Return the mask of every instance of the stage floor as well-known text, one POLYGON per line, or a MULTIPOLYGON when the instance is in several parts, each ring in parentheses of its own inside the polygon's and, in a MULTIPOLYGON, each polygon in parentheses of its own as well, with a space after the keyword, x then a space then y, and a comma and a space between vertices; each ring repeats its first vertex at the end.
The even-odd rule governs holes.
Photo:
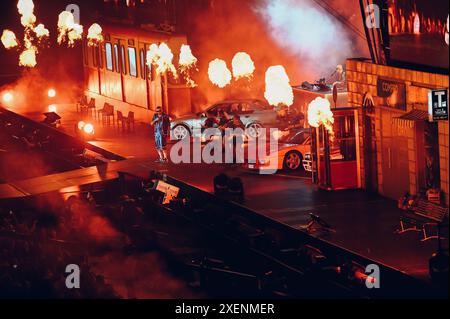
MULTIPOLYGON (((118 170, 145 176, 152 170, 159 170, 177 179, 208 192, 213 192, 213 177, 220 173, 242 178, 245 189, 245 206, 272 219, 298 230, 309 221, 309 213, 315 213, 330 224, 337 231, 320 238, 418 278, 428 280, 428 261, 437 248, 437 241, 420 242, 420 233, 411 232, 402 235, 394 234, 399 225, 399 218, 402 213, 396 206, 394 201, 362 191, 338 191, 330 192, 318 190, 306 174, 292 175, 279 174, 273 175, 258 175, 242 169, 239 165, 173 164, 155 164, 156 155, 149 125, 140 124, 135 134, 123 134, 112 128, 97 130, 99 134, 93 144, 129 159, 123 162, 112 163, 102 169, 92 168, 66 173, 68 176, 47 176, 24 182, 14 183, 13 187, 0 184, 0 196, 3 188, 11 193, 26 191, 26 185, 36 185, 73 186, 116 177, 118 170)), ((76 114, 68 110, 63 117, 69 124, 65 126, 69 129, 76 120, 76 114)), ((448 248, 448 238, 443 244, 448 248)))

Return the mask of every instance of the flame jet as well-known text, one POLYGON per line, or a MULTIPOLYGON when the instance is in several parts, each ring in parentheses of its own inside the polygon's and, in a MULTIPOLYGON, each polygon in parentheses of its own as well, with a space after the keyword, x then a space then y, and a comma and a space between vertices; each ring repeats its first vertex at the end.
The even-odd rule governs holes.
POLYGON ((232 61, 232 65, 233 75, 236 81, 242 78, 246 78, 250 81, 253 77, 253 74, 255 70, 255 65, 250 55, 244 52, 238 52, 234 57, 232 61))
POLYGON ((283 105, 288 107, 292 105, 294 101, 294 97, 293 90, 290 84, 290 80, 288 76, 284 67, 280 65, 278 66, 270 66, 266 72, 265 82, 266 84, 265 97, 269 104, 275 106, 279 106, 283 105))
POLYGON ((176 80, 178 77, 177 71, 173 63, 174 56, 171 50, 167 44, 161 43, 160 45, 152 44, 149 49, 147 53, 147 63, 149 66, 156 65, 157 67, 155 72, 159 75, 167 74, 165 73, 170 72, 176 80))
POLYGON ((66 41, 68 47, 73 47, 76 41, 82 39, 83 30, 83 26, 75 23, 73 14, 68 11, 64 11, 60 13, 58 20, 58 32, 59 32, 57 41, 60 45, 66 41))
POLYGON ((231 71, 228 68, 226 62, 220 59, 216 59, 212 61, 209 64, 208 72, 209 78, 212 83, 220 88, 224 88, 231 83, 232 77, 231 71))
POLYGON ((11 31, 7 29, 4 29, 1 37, 1 41, 3 45, 6 49, 11 49, 17 47, 19 44, 17 40, 16 35, 11 31))
POLYGON ((196 65, 198 61, 198 60, 193 54, 191 49, 189 45, 184 45, 183 43, 180 50, 179 67, 181 75, 183 76, 186 82, 189 87, 196 87, 197 85, 191 77, 190 75, 190 71, 194 69, 198 71, 196 65))
POLYGON ((104 38, 103 37, 102 33, 103 31, 100 25, 96 23, 95 23, 91 25, 91 26, 88 30, 88 36, 87 34, 88 44, 90 46, 94 46, 102 42, 104 38))
POLYGON ((331 110, 331 106, 330 102, 326 99, 318 97, 309 104, 308 109, 308 122, 311 127, 319 128, 322 124, 328 132, 332 141, 334 138, 334 129, 333 131, 334 117, 333 113, 331 110))

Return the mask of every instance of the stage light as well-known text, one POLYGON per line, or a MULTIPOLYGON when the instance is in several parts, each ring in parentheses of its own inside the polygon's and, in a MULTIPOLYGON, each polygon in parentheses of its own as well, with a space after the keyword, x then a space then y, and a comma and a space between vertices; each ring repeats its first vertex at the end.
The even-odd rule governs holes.
POLYGON ((90 135, 94 134, 94 126, 92 124, 88 123, 83 127, 83 131, 87 134, 90 135))
POLYGON ((48 110, 48 112, 53 113, 57 113, 57 106, 53 104, 51 105, 49 105, 48 110))
POLYGON ((84 121, 80 121, 80 123, 79 121, 77 125, 78 129, 79 130, 83 130, 83 129, 86 124, 84 121))
POLYGON ((48 95, 51 99, 52 98, 56 97, 56 93, 57 94, 55 89, 49 89, 48 91, 48 95))
POLYGON ((3 94, 3 100, 5 103, 9 103, 13 101, 14 97, 12 93, 11 92, 7 92, 3 94))

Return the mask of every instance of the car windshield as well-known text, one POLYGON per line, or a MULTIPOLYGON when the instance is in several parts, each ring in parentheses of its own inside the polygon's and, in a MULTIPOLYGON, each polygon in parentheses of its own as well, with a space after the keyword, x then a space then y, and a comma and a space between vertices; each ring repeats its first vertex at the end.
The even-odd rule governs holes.
POLYGON ((302 144, 306 141, 310 134, 308 132, 302 131, 300 132, 292 132, 287 135, 282 137, 280 140, 281 143, 294 144, 302 144))

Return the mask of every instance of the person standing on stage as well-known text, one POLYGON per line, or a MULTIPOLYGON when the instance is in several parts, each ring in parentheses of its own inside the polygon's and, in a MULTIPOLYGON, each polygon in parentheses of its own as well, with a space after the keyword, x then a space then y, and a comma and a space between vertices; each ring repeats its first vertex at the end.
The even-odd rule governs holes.
POLYGON ((166 150, 167 142, 170 132, 170 117, 163 112, 162 107, 158 106, 156 109, 156 112, 152 120, 152 124, 154 127, 155 146, 159 157, 156 161, 158 163, 167 163, 168 161, 166 150))

